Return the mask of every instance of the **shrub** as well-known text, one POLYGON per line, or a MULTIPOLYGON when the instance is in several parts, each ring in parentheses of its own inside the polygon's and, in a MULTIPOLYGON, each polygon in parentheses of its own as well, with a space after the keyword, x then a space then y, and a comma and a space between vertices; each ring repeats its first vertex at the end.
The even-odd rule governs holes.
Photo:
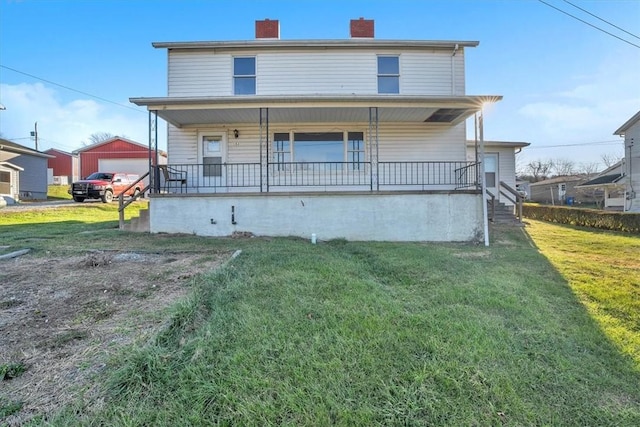
POLYGON ((581 226, 640 234, 640 214, 637 213, 615 212, 559 206, 547 206, 528 204, 523 205, 523 216, 527 218, 551 222, 581 226))

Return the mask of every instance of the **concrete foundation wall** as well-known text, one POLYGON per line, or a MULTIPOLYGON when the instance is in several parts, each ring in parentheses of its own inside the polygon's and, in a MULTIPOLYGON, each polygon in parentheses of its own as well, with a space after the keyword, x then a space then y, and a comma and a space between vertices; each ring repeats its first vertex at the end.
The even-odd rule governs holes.
POLYGON ((359 241, 476 241, 482 239, 482 208, 480 195, 473 192, 450 192, 414 193, 361 193, 315 194, 306 193, 268 194, 165 195, 152 197, 150 204, 150 232, 155 233, 191 233, 203 236, 228 236, 235 232, 250 232, 259 236, 294 236, 309 238, 314 232, 319 240, 342 238, 359 241))

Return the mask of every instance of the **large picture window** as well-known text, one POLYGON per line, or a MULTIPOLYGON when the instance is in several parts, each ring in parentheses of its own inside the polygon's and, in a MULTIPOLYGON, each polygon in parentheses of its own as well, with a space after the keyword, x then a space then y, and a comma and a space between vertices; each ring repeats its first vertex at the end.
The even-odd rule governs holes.
POLYGON ((378 94, 400 94, 399 81, 400 72, 399 69, 399 56, 378 56, 378 94))
POLYGON ((252 95, 256 94, 256 57, 234 57, 234 95, 252 95))
POLYGON ((325 169, 342 169, 345 163, 350 170, 364 170, 365 153, 364 132, 293 132, 291 133, 274 133, 272 152, 273 156, 273 162, 277 164, 277 170, 288 170, 288 162, 319 164, 313 168, 321 167, 325 169))

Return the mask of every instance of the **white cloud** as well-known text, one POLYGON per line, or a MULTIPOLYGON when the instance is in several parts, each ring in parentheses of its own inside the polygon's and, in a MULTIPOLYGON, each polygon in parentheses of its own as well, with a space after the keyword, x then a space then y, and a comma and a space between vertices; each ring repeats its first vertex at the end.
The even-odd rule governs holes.
POLYGON ((106 103, 102 103, 91 99, 79 99, 63 102, 59 92, 41 83, 23 83, 15 85, 0 84, 0 100, 7 110, 0 112, 0 132, 4 138, 12 139, 21 144, 33 148, 35 143, 29 138, 30 132, 34 130, 34 123, 38 122, 39 150, 54 148, 70 151, 80 148, 92 133, 105 132, 127 137, 143 144, 147 144, 148 126, 147 115, 106 103))
POLYGON ((583 75, 573 78, 574 85, 562 91, 548 94, 543 101, 531 102, 520 107, 517 111, 517 116, 526 123, 527 140, 534 143, 524 156, 529 159, 569 157, 578 162, 599 162, 602 153, 622 153, 622 143, 592 144, 601 141, 612 141, 620 139, 612 134, 622 124, 640 109, 640 88, 637 79, 638 58, 634 57, 615 61, 608 61, 598 68, 596 72, 588 76, 583 75), (535 149, 539 147, 561 145, 566 144, 586 144, 562 148, 535 149))

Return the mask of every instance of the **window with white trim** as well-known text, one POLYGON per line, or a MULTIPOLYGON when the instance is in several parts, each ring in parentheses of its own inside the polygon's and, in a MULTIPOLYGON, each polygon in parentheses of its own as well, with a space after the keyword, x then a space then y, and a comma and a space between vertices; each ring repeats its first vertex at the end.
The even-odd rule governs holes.
POLYGON ((235 95, 256 95, 256 57, 234 57, 234 67, 233 71, 234 91, 235 95))
POLYGON ((275 133, 273 141, 273 157, 274 161, 277 165, 277 170, 288 170, 289 163, 291 162, 291 150, 290 137, 289 133, 275 133))
POLYGON ((400 94, 399 85, 399 80, 400 76, 399 67, 399 56, 387 56, 381 55, 377 57, 378 65, 378 94, 400 94))
POLYGON ((331 170, 342 169, 345 162, 350 170, 364 170, 365 152, 364 132, 292 132, 290 133, 275 133, 272 146, 273 162, 277 164, 277 170, 288 170, 288 162, 305 163, 314 163, 331 164, 331 170))

